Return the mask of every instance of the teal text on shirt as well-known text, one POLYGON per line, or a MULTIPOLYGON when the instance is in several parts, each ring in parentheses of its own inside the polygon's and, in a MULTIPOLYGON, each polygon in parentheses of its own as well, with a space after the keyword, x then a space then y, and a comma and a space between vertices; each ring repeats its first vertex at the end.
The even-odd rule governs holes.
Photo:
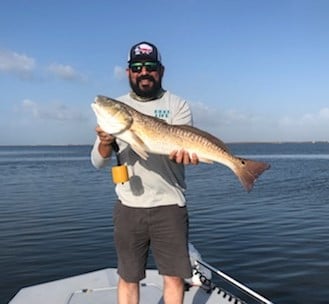
POLYGON ((168 118, 169 116, 170 110, 160 109, 155 109, 154 112, 154 116, 158 118, 165 119, 163 118, 168 118))

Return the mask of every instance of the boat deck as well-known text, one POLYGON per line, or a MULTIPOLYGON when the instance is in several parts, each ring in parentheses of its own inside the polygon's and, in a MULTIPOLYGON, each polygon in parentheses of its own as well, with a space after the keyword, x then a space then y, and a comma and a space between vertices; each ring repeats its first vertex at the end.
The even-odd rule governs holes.
MULTIPOLYGON (((81 304, 111 304, 117 303, 117 286, 118 276, 115 268, 108 268, 64 279, 51 282, 23 288, 17 294, 9 303, 10 304, 81 304)), ((192 286, 185 292, 184 304, 239 304, 245 303, 237 298, 223 291, 219 292, 206 290, 204 287, 192 286)), ((157 270, 147 270, 146 278, 140 283, 140 304, 159 304, 163 303, 162 290, 162 277, 158 274, 157 270)))

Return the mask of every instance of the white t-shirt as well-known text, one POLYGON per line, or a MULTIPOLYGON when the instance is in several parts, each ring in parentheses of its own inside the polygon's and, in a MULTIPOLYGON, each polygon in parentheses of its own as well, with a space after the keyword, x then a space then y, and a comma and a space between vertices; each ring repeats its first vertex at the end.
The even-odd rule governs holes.
MULTIPOLYGON (((134 207, 152 207, 170 205, 176 204, 180 206, 184 206, 186 202, 184 192, 186 188, 185 179, 184 165, 175 163, 166 155, 149 154, 149 158, 146 160, 141 159, 124 141, 117 140, 120 150, 119 149, 121 163, 128 165, 129 180, 123 184, 116 184, 116 192, 123 205, 134 207)), ((162 97, 158 99, 149 101, 139 101, 134 99, 128 94, 116 99, 127 104, 142 113, 160 118, 171 124, 181 125, 185 124, 192 125, 192 115, 189 107, 186 101, 166 91, 162 97)), ((97 137, 91 153, 91 160, 93 165, 97 168, 105 167, 109 163, 110 158, 105 159, 99 154, 98 150, 99 138, 97 137)))

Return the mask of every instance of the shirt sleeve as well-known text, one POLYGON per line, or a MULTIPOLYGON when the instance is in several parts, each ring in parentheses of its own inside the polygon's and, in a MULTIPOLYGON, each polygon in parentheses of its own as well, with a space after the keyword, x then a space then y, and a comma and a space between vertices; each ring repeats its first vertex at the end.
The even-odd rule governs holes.
POLYGON ((99 152, 98 148, 100 141, 98 136, 97 136, 93 147, 91 153, 91 162, 94 167, 98 169, 100 169, 108 165, 110 161, 111 157, 105 158, 102 157, 99 152))

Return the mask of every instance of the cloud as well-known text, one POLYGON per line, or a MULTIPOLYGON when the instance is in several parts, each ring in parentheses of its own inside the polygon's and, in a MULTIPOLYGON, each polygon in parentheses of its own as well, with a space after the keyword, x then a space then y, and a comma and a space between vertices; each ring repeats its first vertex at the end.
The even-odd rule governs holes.
POLYGON ((13 73, 17 75, 21 78, 27 78, 31 76, 33 71, 36 67, 36 63, 34 59, 23 54, 19 54, 15 52, 6 50, 0 50, 0 71, 8 73, 13 73))
POLYGON ((29 99, 25 99, 17 103, 11 104, 13 107, 4 108, 5 115, 0 121, 0 145, 41 145, 48 144, 52 145, 73 144, 90 144, 94 142, 95 138, 95 127, 96 125, 95 118, 91 115, 89 106, 84 107, 78 106, 69 106, 63 103, 57 102, 40 102, 29 99))
POLYGON ((319 117, 322 121, 322 119, 326 121, 328 124, 329 120, 329 108, 324 108, 320 110, 319 113, 319 117))
POLYGON ((28 99, 22 101, 19 110, 25 113, 30 114, 33 118, 38 119, 44 120, 67 121, 83 121, 87 119, 84 115, 75 109, 73 109, 65 105, 57 103, 48 104, 44 105, 37 103, 28 99))
POLYGON ((195 126, 209 132, 227 142, 262 141, 311 141, 315 140, 324 141, 329 141, 329 108, 323 108, 314 113, 306 113, 297 117, 289 116, 270 116, 260 113, 259 114, 244 112, 234 109, 221 109, 208 106, 202 103, 191 103, 195 126))
POLYGON ((259 125, 263 125, 264 118, 253 114, 239 111, 235 109, 222 109, 214 107, 210 107, 202 103, 199 102, 195 103, 191 103, 194 123, 195 126, 216 136, 225 142, 246 141, 254 141, 257 136, 260 136, 261 140, 265 140, 262 133, 263 129, 258 127, 259 125))
POLYGON ((199 102, 200 103, 191 103, 192 113, 193 111, 194 120, 195 124, 198 124, 210 129, 225 127, 231 127, 237 125, 243 126, 246 125, 250 125, 250 123, 255 123, 263 119, 254 115, 250 113, 241 112, 235 109, 222 109, 211 107, 199 102))
POLYGON ((87 80, 85 76, 75 70, 72 66, 54 63, 48 66, 47 69, 50 73, 61 79, 65 80, 80 81, 85 81, 87 80))
POLYGON ((115 79, 119 80, 126 79, 126 70, 120 66, 115 66, 114 69, 114 75, 115 79))
POLYGON ((10 74, 14 74, 20 78, 24 80, 29 79, 44 79, 45 75, 42 73, 45 71, 49 74, 53 75, 58 78, 67 81, 73 81, 86 82, 88 78, 70 65, 61 64, 55 63, 49 64, 46 68, 42 67, 38 67, 35 59, 24 54, 19 54, 15 52, 7 50, 0 50, 0 72, 2 72, 10 74))
POLYGON ((23 109, 27 111, 28 112, 32 113, 33 118, 34 117, 38 117, 39 116, 39 112, 38 105, 34 102, 28 99, 24 99, 26 100, 23 100, 21 105, 23 109))
POLYGON ((286 116, 282 118, 279 122, 281 126, 286 127, 293 128, 319 126, 325 126, 329 127, 329 108, 323 108, 318 111, 319 112, 313 113, 306 113, 299 117, 286 116))
POLYGON ((278 129, 285 133, 287 138, 289 134, 289 139, 298 138, 301 140, 316 140, 329 141, 329 132, 328 134, 329 126, 329 108, 325 107, 314 113, 306 113, 300 116, 285 116, 279 119, 278 124, 278 129))

